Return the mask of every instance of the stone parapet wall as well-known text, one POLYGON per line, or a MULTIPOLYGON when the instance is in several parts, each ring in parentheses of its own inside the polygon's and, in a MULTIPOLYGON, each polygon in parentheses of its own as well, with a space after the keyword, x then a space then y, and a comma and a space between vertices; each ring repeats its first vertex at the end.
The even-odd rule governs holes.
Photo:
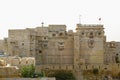
MULTIPOLYGON (((78 66, 77 70, 80 70, 78 71, 83 70, 92 70, 97 68, 98 70, 102 71, 103 70, 107 70, 115 73, 119 73, 120 71, 120 64, 107 64, 109 65, 102 64, 104 65, 100 64, 102 65, 99 64, 97 65, 82 65, 78 66)), ((42 70, 42 69, 47 70, 76 70, 76 67, 73 65, 42 65, 38 66, 37 64, 36 68, 36 72, 37 70, 38 72, 42 70)))
MULTIPOLYGON (((0 78, 7 78, 19 77, 19 69, 15 66, 8 66, 10 67, 6 66, 0 66, 0 78)), ((2 79, 0 79, 0 80, 1 80, 2 79)))
POLYGON ((12 66, 19 66, 17 67, 21 66, 30 65, 32 64, 35 65, 35 58, 31 57, 22 57, 24 58, 16 57, 4 57, 0 58, 4 60, 5 62, 6 60, 6 64, 10 64, 12 66))
POLYGON ((73 70, 74 68, 74 66, 72 65, 39 65, 41 66, 37 65, 36 66, 36 71, 38 71, 38 72, 42 70, 42 69, 47 70, 61 70, 59 69, 64 70, 73 70))
POLYGON ((0 80, 57 80, 54 78, 0 78, 0 80))

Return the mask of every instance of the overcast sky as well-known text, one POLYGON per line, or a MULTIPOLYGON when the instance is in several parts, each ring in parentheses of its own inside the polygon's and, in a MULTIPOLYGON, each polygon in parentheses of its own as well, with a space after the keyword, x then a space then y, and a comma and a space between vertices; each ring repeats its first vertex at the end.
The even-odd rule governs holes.
POLYGON ((101 24, 103 24, 105 29, 105 34, 107 37, 107 41, 120 41, 120 1, 118 0, 0 0, 0 39, 4 39, 3 38, 8 36, 8 29, 21 29, 30 28, 34 28, 38 26, 41 26, 41 22, 44 22, 45 27, 46 26, 50 24, 65 24, 67 25, 67 29, 71 29, 75 30, 77 22, 78 24, 79 22, 79 15, 81 15, 81 23, 84 24, 98 24, 100 23, 98 19, 101 18, 101 24))

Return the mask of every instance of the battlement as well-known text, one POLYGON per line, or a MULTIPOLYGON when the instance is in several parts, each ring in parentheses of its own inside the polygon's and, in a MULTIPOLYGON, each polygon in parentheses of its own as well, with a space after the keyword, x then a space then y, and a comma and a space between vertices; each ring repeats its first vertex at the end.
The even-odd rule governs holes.
POLYGON ((76 27, 77 25, 76 30, 83 29, 92 29, 90 28, 99 29, 104 29, 103 26, 104 25, 98 24, 77 24, 76 27))
POLYGON ((103 27, 103 25, 101 24, 77 24, 78 27, 103 27))

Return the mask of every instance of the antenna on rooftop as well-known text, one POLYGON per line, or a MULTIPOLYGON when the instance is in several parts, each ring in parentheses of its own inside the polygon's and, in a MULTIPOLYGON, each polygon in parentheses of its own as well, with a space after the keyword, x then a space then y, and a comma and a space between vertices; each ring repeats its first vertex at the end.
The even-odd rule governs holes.
POLYGON ((99 18, 99 24, 101 24, 101 18, 99 18))
POLYGON ((81 15, 79 15, 79 24, 81 24, 81 15))
POLYGON ((43 28, 44 25, 44 22, 41 23, 43 28))

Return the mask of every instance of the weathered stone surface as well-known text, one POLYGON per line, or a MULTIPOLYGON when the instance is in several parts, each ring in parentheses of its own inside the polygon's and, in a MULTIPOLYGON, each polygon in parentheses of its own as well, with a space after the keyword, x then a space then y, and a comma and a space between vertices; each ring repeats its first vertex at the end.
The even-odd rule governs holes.
POLYGON ((0 78, 0 80, 57 80, 54 78, 0 78))
MULTIPOLYGON (((77 24, 76 28, 76 32, 74 32, 71 30, 67 31, 65 25, 50 25, 47 27, 42 26, 42 27, 31 28, 14 30, 9 30, 9 36, 5 40, 1 40, 0 43, 0 49, 1 49, 8 53, 12 56, 29 57, 35 57, 36 61, 36 66, 37 64, 36 70, 39 71, 42 69, 68 69, 78 71, 82 69, 83 70, 89 69, 98 68, 101 70, 102 70, 107 67, 107 69, 113 70, 114 69, 119 71, 119 67, 118 63, 120 62, 120 42, 106 42, 106 37, 104 33, 104 29, 103 25, 89 25, 77 24), (113 66, 109 64, 115 64, 116 62, 117 64, 113 66), (105 65, 108 64, 108 66, 105 65)), ((30 60, 24 59, 23 61, 18 59, 13 59, 15 60, 9 59, 9 63, 14 62, 11 64, 17 65, 21 64, 22 65, 30 64, 32 60, 30 60)))
POLYGON ((19 71, 19 69, 15 66, 0 66, 0 78, 8 78, 19 77, 20 76, 19 71))
POLYGON ((1 59, 0 60, 0 66, 6 66, 6 61, 1 59))

